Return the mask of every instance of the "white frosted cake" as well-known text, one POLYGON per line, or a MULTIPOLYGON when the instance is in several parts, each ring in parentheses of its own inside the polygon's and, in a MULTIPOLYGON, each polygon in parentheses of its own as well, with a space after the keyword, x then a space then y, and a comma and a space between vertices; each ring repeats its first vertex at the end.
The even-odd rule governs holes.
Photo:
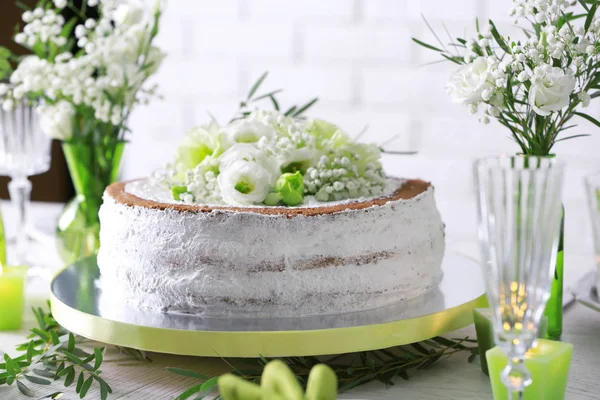
POLYGON ((176 162, 151 178, 111 185, 106 192, 100 214, 101 229, 98 262, 103 286, 135 306, 166 311, 212 316, 282 317, 341 313, 369 309, 419 297, 435 288, 441 279, 441 264, 444 252, 444 226, 436 207, 433 188, 427 181, 387 178, 381 168, 379 147, 354 142, 336 126, 320 120, 302 120, 271 112, 257 112, 223 127, 213 124, 192 129, 180 147, 176 162))
POLYGON ((288 316, 347 312, 376 307, 419 296, 430 291, 441 279, 440 267, 444 250, 444 228, 435 204, 433 187, 423 181, 409 180, 392 192, 378 198, 365 201, 297 208, 237 207, 183 205, 157 201, 138 197, 136 193, 144 192, 144 181, 114 184, 107 190, 101 212, 101 248, 98 258, 104 285, 125 296, 128 301, 143 307, 209 315, 227 313, 272 316, 288 316))

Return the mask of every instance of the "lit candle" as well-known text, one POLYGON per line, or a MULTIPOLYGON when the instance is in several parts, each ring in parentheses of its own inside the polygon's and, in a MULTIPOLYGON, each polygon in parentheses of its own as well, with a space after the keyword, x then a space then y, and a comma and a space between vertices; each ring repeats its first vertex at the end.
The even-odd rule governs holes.
MULTIPOLYGON (((491 316, 491 309, 487 308, 473 309, 473 314, 479 351, 481 367, 482 371, 486 374, 488 374, 488 370, 487 361, 485 355, 487 351, 496 346, 494 339, 494 331, 491 316)), ((544 338, 546 334, 548 320, 546 316, 543 316, 538 330, 538 338, 544 338)))
POLYGON ((24 304, 24 291, 27 274, 27 267, 0 267, 0 330, 16 330, 21 328, 24 304))
MULTIPOLYGON (((526 353, 525 364, 532 377, 532 384, 525 389, 523 400, 559 400, 564 398, 573 348, 572 344, 542 339, 538 339, 536 346, 526 353)), ((485 353, 488 362, 493 395, 495 400, 504 400, 508 398, 507 389, 501 380, 501 373, 507 364, 507 356, 498 346, 485 353)))

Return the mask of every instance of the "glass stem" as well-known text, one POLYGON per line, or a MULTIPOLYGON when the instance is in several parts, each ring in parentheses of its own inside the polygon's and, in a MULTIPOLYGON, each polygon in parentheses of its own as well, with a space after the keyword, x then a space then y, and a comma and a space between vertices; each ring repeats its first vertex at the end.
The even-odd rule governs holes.
POLYGON ((524 355, 516 355, 512 356, 509 354, 507 367, 502 372, 501 378, 508 390, 509 394, 509 400, 522 400, 524 391, 527 386, 531 385, 532 381, 531 375, 525 366, 524 359, 524 355))
POLYGON ((30 198, 32 185, 26 176, 19 176, 17 177, 13 177, 8 186, 11 201, 17 209, 16 247, 17 262, 21 263, 25 261, 25 257, 27 253, 27 236, 28 218, 30 203, 30 198))

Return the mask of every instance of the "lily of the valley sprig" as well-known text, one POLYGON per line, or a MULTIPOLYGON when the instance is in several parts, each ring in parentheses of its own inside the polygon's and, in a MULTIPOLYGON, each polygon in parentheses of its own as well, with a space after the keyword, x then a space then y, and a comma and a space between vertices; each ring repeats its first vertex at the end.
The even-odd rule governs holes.
POLYGON ((484 30, 476 22, 477 36, 471 39, 463 38, 451 39, 447 45, 432 31, 440 44, 435 46, 413 38, 420 45, 440 53, 442 57, 461 66, 451 76, 446 89, 454 102, 464 104, 471 114, 480 114, 481 123, 489 123, 492 117, 510 130, 522 153, 541 156, 550 155, 555 142, 588 134, 560 135, 573 127, 573 117, 579 116, 600 127, 600 122, 588 114, 580 111, 589 105, 592 99, 600 96, 600 19, 596 17, 600 2, 596 0, 567 1, 563 0, 513 0, 513 6, 508 13, 515 18, 515 23, 525 25, 522 37, 516 38, 502 35, 492 20, 484 30))

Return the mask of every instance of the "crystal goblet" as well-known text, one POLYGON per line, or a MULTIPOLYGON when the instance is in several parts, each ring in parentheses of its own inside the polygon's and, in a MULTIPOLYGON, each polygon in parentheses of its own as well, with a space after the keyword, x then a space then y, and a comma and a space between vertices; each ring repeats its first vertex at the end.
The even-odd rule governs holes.
POLYGON ((15 239, 16 263, 26 263, 29 242, 28 233, 28 216, 32 184, 27 177, 47 172, 50 168, 51 157, 50 152, 51 140, 41 131, 38 112, 34 105, 26 104, 18 104, 11 110, 0 109, 0 174, 11 177, 8 187, 11 200, 16 207, 17 215, 17 230, 15 239))
POLYGON ((561 214, 561 198, 564 164, 555 159, 529 156, 493 157, 476 161, 474 168, 478 202, 478 235, 485 263, 483 269, 488 299, 491 309, 496 342, 507 355, 509 361, 501 377, 514 399, 520 399, 526 386, 531 385, 532 379, 524 364, 525 353, 534 345, 539 324, 549 296, 558 243, 561 214))
POLYGON ((596 288, 600 290, 600 172, 590 175, 585 178, 587 196, 590 214, 590 219, 592 226, 592 231, 596 258, 597 276, 596 288))

